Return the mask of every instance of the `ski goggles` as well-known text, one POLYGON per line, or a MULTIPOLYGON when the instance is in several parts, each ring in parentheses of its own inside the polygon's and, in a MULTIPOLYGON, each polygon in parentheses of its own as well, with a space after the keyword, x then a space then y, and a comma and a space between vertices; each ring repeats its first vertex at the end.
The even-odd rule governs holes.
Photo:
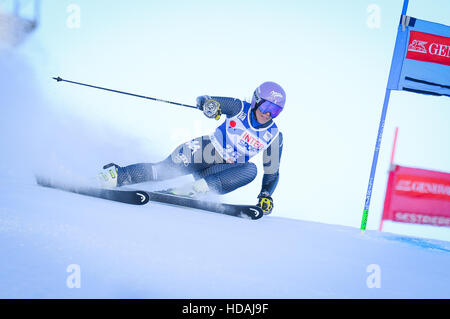
POLYGON ((281 112, 283 108, 282 107, 271 102, 266 100, 261 100, 261 102, 259 106, 259 110, 263 113, 265 113, 269 112, 272 118, 274 118, 278 116, 281 112))

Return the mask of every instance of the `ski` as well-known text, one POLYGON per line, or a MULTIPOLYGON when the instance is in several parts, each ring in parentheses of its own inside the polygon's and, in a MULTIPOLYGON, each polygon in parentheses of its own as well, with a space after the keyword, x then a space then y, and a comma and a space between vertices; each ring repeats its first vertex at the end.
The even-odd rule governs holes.
POLYGON ((147 191, 124 189, 108 189, 92 187, 70 185, 54 181, 52 179, 41 177, 36 177, 37 184, 49 188, 57 189, 82 195, 135 205, 144 205, 150 201, 178 206, 192 208, 212 212, 231 216, 255 219, 260 219, 263 215, 262 209, 255 205, 240 205, 215 202, 208 201, 186 197, 175 195, 161 191, 155 191, 151 192, 147 191))
POLYGON ((87 196, 105 199, 109 200, 128 204, 139 205, 144 205, 149 201, 149 197, 147 192, 138 190, 124 190, 108 189, 92 187, 80 186, 75 186, 53 181, 50 179, 42 177, 36 177, 37 184, 42 186, 61 190, 87 196))
POLYGON ((150 202, 156 202, 170 204, 178 206, 193 208, 212 212, 231 216, 249 218, 256 220, 263 216, 263 212, 261 208, 255 205, 240 205, 206 201, 198 199, 175 195, 161 191, 155 191, 151 192, 147 192, 150 202))

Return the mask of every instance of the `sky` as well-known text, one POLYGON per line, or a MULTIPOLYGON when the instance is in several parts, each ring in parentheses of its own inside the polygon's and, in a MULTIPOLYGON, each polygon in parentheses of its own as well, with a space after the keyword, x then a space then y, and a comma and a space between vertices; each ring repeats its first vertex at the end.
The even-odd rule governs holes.
MULTIPOLYGON (((274 194, 274 214, 285 217, 359 227, 366 193, 373 153, 400 13, 403 0, 365 1, 188 1, 115 1, 97 0, 64 1, 48 0, 42 2, 40 27, 15 52, 33 68, 37 88, 56 112, 69 115, 86 126, 94 126, 103 133, 90 137, 86 144, 103 136, 126 136, 132 141, 112 158, 104 158, 105 164, 114 161, 121 165, 162 160, 180 143, 213 131, 219 123, 205 118, 201 112, 174 106, 56 82, 52 80, 53 76, 193 105, 197 96, 205 94, 249 99, 255 88, 264 81, 275 81, 284 87, 287 96, 286 109, 275 121, 285 137, 279 184, 274 194)), ((395 127, 400 127, 394 162, 401 165, 450 172, 450 99, 443 97, 433 97, 403 92, 393 92, 388 110, 372 196, 367 229, 377 229, 381 217, 395 127)), ((448 0, 410 0, 407 14, 422 19, 449 25, 450 7, 448 0)), ((450 240, 450 229, 385 222, 383 230, 411 235, 450 240)), ((259 191, 262 175, 262 159, 254 158, 260 172, 257 179, 237 192, 223 196, 226 201, 254 202, 259 191)), ((87 151, 80 142, 72 161, 82 161, 87 151)), ((85 161, 93 170, 102 164, 85 161)), ((115 140, 105 140, 113 145, 115 140)), ((24 14, 31 9, 24 7, 24 14)))

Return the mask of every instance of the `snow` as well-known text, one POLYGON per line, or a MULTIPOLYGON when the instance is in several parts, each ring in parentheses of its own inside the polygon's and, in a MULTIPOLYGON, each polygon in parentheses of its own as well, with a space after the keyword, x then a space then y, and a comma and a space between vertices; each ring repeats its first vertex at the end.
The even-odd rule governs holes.
MULTIPOLYGON (((63 100, 56 106, 40 95, 33 72, 17 55, 3 52, 0 56, 0 73, 2 110, 0 121, 0 298, 450 298, 450 242, 368 231, 363 236, 358 228, 278 217, 276 208, 274 214, 255 221, 153 203, 142 206, 132 206, 41 187, 34 182, 34 173, 72 180, 92 177, 101 165, 118 158, 125 163, 148 159, 149 152, 144 141, 130 132, 125 125, 120 132, 110 127, 100 118, 85 119, 75 115, 65 107, 72 102, 63 100), (70 288, 71 269, 79 269, 79 288, 70 288)), ((291 206, 293 215, 301 216, 301 207, 291 206)), ((145 184, 138 188, 151 189, 164 186, 145 184)), ((337 205, 336 214, 344 212, 337 205)))
POLYGON ((450 261, 450 243, 369 231, 363 235, 355 228, 268 216, 256 221, 152 203, 142 206, 133 206, 40 187, 31 182, 10 185, 2 181, 0 207, 0 249, 2 258, 0 264, 0 298, 446 298, 450 297, 448 268, 450 261), (69 288, 66 281, 72 272, 67 272, 69 265, 78 265, 80 270, 80 288, 69 288), (371 276, 370 265, 378 265, 380 273, 380 288, 370 288, 367 283, 371 276))

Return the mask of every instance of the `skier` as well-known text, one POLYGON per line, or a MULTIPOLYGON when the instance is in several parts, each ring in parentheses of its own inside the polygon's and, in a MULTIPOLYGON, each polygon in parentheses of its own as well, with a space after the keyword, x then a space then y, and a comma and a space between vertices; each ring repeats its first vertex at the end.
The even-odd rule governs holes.
POLYGON ((161 181, 184 175, 193 174, 195 182, 176 188, 172 188, 166 191, 176 195, 194 197, 212 190, 219 194, 226 194, 253 181, 258 173, 255 163, 248 162, 250 158, 262 152, 264 172, 261 190, 258 196, 258 206, 262 208, 264 214, 270 214, 273 209, 273 202, 272 195, 277 185, 279 178, 279 168, 283 144, 283 137, 273 119, 277 117, 284 108, 286 97, 285 93, 281 86, 273 82, 263 82, 254 92, 251 103, 233 98, 202 95, 196 99, 197 107, 209 118, 219 119, 223 113, 227 118, 212 134, 199 137, 178 146, 169 157, 159 163, 139 163, 122 167, 113 163, 104 166, 100 176, 104 185, 108 187, 114 187, 150 181, 161 181))

